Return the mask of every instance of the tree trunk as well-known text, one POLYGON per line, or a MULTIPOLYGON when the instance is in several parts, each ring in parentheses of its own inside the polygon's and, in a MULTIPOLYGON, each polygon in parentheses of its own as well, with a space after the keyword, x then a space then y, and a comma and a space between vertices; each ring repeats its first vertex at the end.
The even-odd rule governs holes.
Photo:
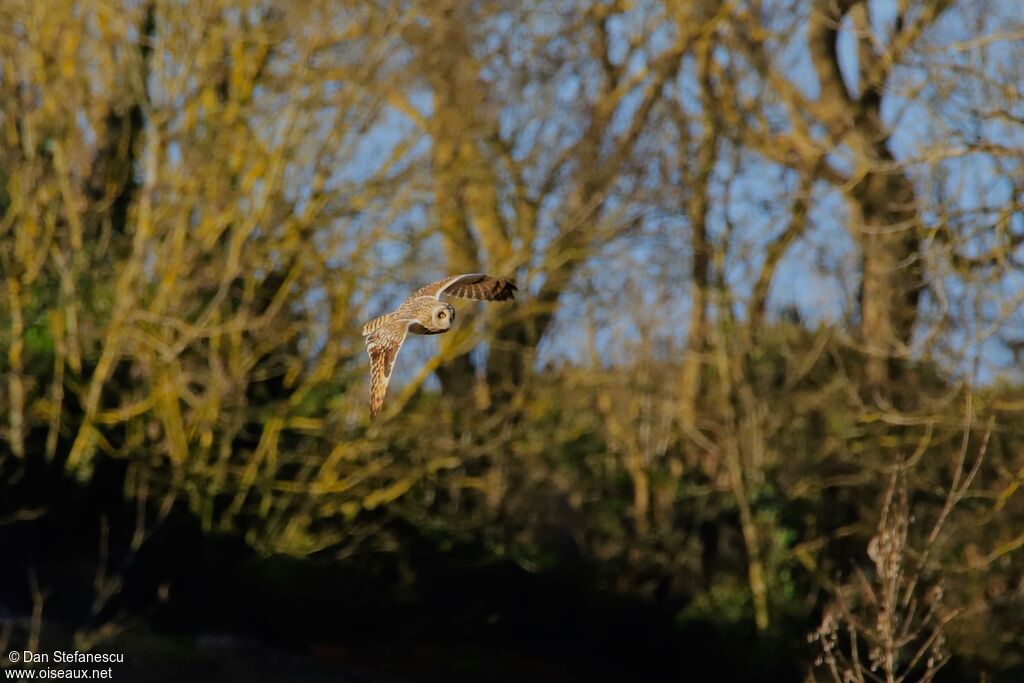
MULTIPOLYGON (((476 242, 471 232, 466 204, 468 169, 473 157, 474 133, 472 114, 478 107, 475 69, 464 24, 458 15, 466 9, 453 2, 442 2, 433 8, 432 29, 421 48, 427 74, 434 92, 435 115, 431 132, 435 209, 444 246, 448 275, 480 271, 476 242)), ((464 397, 472 396, 475 370, 468 354, 452 355, 452 347, 459 342, 459 335, 454 333, 441 338, 441 352, 451 356, 438 369, 437 374, 446 395, 464 397)))
MULTIPOLYGON (((924 276, 919 253, 922 223, 913 186, 889 148, 889 133, 882 119, 881 103, 891 63, 883 59, 869 39, 868 5, 862 0, 816 0, 809 22, 808 44, 820 86, 819 113, 836 143, 845 143, 855 155, 854 180, 843 187, 852 210, 848 228, 860 246, 862 265, 860 293, 860 335, 866 354, 866 378, 869 385, 880 389, 898 374, 913 334, 924 276), (839 60, 840 28, 848 14, 858 32, 857 93, 846 86, 839 60)), ((893 46, 911 40, 949 4, 939 1, 919 18, 913 29, 907 28, 893 38, 893 46)))
POLYGON ((869 385, 879 387, 898 376, 912 338, 924 276, 920 255, 920 220, 914 207, 914 191, 909 180, 900 174, 869 173, 848 192, 852 210, 852 228, 861 248, 862 274, 860 297, 861 335, 867 356, 865 370, 869 385))

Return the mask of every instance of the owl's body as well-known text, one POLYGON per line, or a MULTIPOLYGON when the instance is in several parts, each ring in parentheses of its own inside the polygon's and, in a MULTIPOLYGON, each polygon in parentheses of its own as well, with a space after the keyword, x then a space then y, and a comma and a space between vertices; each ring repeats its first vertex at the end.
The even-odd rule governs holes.
POLYGON ((445 278, 425 286, 403 302, 396 311, 381 316, 365 324, 362 331, 371 363, 371 398, 370 417, 373 422, 380 411, 397 355, 408 333, 427 335, 442 334, 451 329, 455 316, 455 310, 451 305, 440 300, 442 294, 477 300, 500 301, 512 300, 517 287, 509 281, 480 274, 465 274, 445 278))

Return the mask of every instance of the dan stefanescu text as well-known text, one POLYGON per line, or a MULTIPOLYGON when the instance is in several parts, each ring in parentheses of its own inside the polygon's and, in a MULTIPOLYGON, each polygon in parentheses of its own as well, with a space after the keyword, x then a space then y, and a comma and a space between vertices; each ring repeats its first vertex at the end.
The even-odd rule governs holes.
POLYGON ((38 653, 26 650, 21 653, 22 663, 124 663, 124 653, 96 653, 75 651, 71 652, 57 650, 50 653, 38 653))

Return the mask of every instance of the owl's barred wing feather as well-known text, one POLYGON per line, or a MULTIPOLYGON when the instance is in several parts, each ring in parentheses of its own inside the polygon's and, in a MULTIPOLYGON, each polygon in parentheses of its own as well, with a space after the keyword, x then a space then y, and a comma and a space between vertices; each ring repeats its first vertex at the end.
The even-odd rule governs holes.
POLYGON ((393 320, 384 323, 371 333, 366 336, 365 340, 370 359, 371 379, 371 396, 370 415, 371 423, 375 420, 383 405, 384 398, 390 381, 396 357, 407 335, 409 322, 404 320, 393 320))
POLYGON ((433 296, 439 300, 442 294, 475 300, 498 301, 512 300, 517 289, 516 285, 509 280, 493 277, 486 274, 477 273, 451 276, 429 284, 414 293, 412 297, 425 296, 433 296))
POLYGON ((384 325, 396 318, 396 314, 393 312, 378 317, 366 323, 362 329, 362 336, 366 337, 371 334, 384 325))
POLYGON ((443 293, 453 296, 474 300, 497 301, 513 300, 517 289, 516 285, 507 280, 485 276, 480 281, 474 282, 458 281, 448 286, 443 293))

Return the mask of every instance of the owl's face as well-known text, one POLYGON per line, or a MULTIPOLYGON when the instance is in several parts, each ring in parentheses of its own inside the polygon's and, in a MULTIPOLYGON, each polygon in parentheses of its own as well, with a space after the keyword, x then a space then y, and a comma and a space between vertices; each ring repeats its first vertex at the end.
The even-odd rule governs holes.
POLYGON ((455 309, 449 304, 442 302, 434 306, 430 312, 430 320, 423 325, 431 329, 446 331, 450 329, 455 319, 455 309))

